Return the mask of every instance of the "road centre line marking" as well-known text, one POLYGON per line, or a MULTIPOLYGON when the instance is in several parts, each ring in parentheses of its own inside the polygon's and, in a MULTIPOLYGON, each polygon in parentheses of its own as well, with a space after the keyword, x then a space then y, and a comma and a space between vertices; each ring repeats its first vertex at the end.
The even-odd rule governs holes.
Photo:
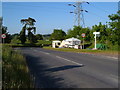
MULTIPOLYGON (((55 56, 58 58, 71 62, 78 65, 83 66, 83 64, 78 63, 65 58, 59 57, 61 56, 55 56)), ((42 52, 44 51, 39 51, 39 52, 49 55, 51 53, 42 52)), ((35 50, 33 51, 37 51, 39 50, 35 50)))
POLYGON ((117 59, 119 58, 107 56, 105 57, 110 58, 117 59))
POLYGON ((115 75, 111 74, 110 75, 110 79, 114 80, 113 81, 118 83, 118 79, 119 77, 115 75))
MULTIPOLYGON (((105 58, 114 59, 118 60, 118 58, 116 57, 104 56, 101 55, 100 57, 105 58)), ((83 53, 80 54, 85 54, 89 55, 96 56, 95 54, 83 53)), ((38 51, 48 55, 51 54, 46 52, 41 51, 38 51)), ((35 50, 33 51, 37 51, 39 50, 35 50)), ((34 48, 29 48, 32 49, 34 48)))
POLYGON ((118 80, 119 76, 118 76, 111 74, 110 75, 111 77, 117 80, 118 80))
MULTIPOLYGON (((48 55, 51 54, 46 52, 40 51, 39 51, 40 52, 48 55)), ((33 51, 37 51, 39 50, 35 50, 33 51)))
POLYGON ((61 56, 55 56, 58 58, 71 62, 78 65, 83 66, 83 64, 78 63, 65 58, 59 57, 61 56))
MULTIPOLYGON (((51 54, 46 52, 40 51, 39 51, 40 52, 48 55, 51 54)), ((37 51, 37 50, 36 49, 36 51, 37 51)))
MULTIPOLYGON (((78 63, 65 58, 59 57, 61 56, 55 56, 58 58, 71 62, 78 65, 83 66, 83 64, 78 63)), ((39 52, 49 55, 51 53, 42 52, 44 51, 39 51, 39 52)), ((37 51, 39 50, 35 50, 33 51, 37 51)))

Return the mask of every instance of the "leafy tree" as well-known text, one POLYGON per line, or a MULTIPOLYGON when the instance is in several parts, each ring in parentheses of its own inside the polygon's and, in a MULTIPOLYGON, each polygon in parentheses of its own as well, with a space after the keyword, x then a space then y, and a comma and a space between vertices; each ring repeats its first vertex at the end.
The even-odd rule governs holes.
POLYGON ((26 30, 26 24, 22 29, 22 31, 20 33, 20 40, 23 45, 26 41, 26 34, 25 36, 26 30))
POLYGON ((90 29, 88 28, 83 28, 80 26, 74 26, 72 31, 71 29, 69 30, 68 30, 66 38, 71 38, 72 37, 77 38, 81 40, 83 39, 81 35, 83 34, 81 33, 85 33, 86 37, 85 38, 86 41, 90 41, 90 29))
MULTIPOLYGON (((3 21, 3 19, 4 18, 0 17, 0 34, 6 34, 6 38, 4 40, 4 43, 10 43, 11 39, 11 35, 9 33, 7 29, 7 27, 2 25, 3 21)), ((0 43, 2 43, 3 41, 3 39, 0 39, 0 43)))
POLYGON ((29 17, 28 19, 21 19, 21 23, 24 25, 22 31, 20 33, 20 39, 23 44, 24 44, 26 40, 26 34, 25 36, 26 33, 26 29, 28 32, 28 39, 30 42, 31 43, 35 43, 36 41, 35 36, 34 35, 36 31, 36 27, 34 27, 36 21, 35 20, 35 19, 29 17), (34 34, 33 35, 33 33, 34 33, 34 34))
POLYGON ((71 29, 69 30, 68 30, 67 34, 67 38, 72 38, 72 37, 76 38, 80 36, 80 30, 83 28, 79 26, 74 26, 72 31, 71 29))
POLYGON ((66 36, 66 34, 62 29, 58 30, 60 29, 54 29, 54 32, 51 34, 50 39, 51 40, 64 40, 66 36))
POLYGON ((120 36, 120 30, 119 32, 120 28, 120 10, 116 13, 118 14, 113 14, 108 16, 109 18, 112 22, 109 22, 110 27, 112 31, 111 38, 112 36, 112 44, 114 45, 115 44, 119 44, 120 46, 120 43, 118 43, 119 39, 118 36, 120 36))
POLYGON ((18 36, 21 36, 17 33, 13 34, 11 36, 11 43, 17 44, 20 43, 20 37, 18 36))
POLYGON ((12 44, 19 44, 20 42, 19 37, 17 35, 13 37, 11 41, 12 44))
MULTIPOLYGON (((4 43, 10 43, 11 41, 11 36, 8 31, 6 26, 2 26, 2 34, 6 34, 6 38, 4 39, 4 43)), ((2 41, 3 43, 3 38, 2 41)))
POLYGON ((37 34, 35 35, 37 40, 43 40, 43 36, 41 34, 37 34))
POLYGON ((18 40, 19 38, 19 34, 17 33, 13 33, 15 34, 11 34, 11 38, 14 39, 12 38, 17 37, 18 40))
POLYGON ((85 41, 90 41, 91 37, 90 36, 90 29, 88 28, 82 28, 79 32, 80 37, 78 38, 82 40, 83 39, 82 35, 81 37, 82 33, 85 33, 85 39, 84 37, 85 41))
POLYGON ((43 34, 45 35, 41 35, 43 36, 43 40, 50 40, 51 34, 43 34))
MULTIPOLYGON (((94 25, 92 28, 92 35, 91 36, 93 37, 93 35, 94 37, 93 32, 97 31, 95 32, 100 32, 100 36, 98 37, 97 38, 100 43, 106 43, 108 34, 107 31, 108 31, 107 28, 108 28, 107 25, 102 25, 101 21, 99 24, 100 25, 94 25)), ((93 38, 93 39, 94 39, 95 38, 93 38)))

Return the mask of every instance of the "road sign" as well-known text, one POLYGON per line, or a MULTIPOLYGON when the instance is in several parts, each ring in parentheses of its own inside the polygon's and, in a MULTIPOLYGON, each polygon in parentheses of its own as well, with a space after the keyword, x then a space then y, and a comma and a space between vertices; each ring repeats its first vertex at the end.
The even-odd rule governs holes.
POLYGON ((93 32, 93 34, 100 34, 100 32, 93 32))
POLYGON ((99 36, 100 32, 93 32, 93 33, 95 36, 94 35, 95 41, 95 49, 97 49, 96 46, 96 37, 98 34, 99 36))
POLYGON ((2 33, 1 38, 5 39, 6 38, 6 34, 3 34, 2 33))
POLYGON ((82 33, 82 37, 85 37, 85 33, 82 33))

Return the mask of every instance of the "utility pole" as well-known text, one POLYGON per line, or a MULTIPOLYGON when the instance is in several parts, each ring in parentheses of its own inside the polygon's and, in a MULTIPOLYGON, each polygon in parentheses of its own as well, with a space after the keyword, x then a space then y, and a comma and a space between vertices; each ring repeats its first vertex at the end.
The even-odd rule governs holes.
POLYGON ((82 4, 85 3, 90 4, 88 2, 80 1, 79 1, 74 4, 67 4, 70 6, 76 7, 75 8, 74 12, 70 12, 70 13, 74 13, 75 15, 75 19, 74 23, 76 24, 77 21, 77 26, 80 26, 85 27, 84 18, 83 11, 88 12, 87 10, 83 10, 82 8, 82 4))

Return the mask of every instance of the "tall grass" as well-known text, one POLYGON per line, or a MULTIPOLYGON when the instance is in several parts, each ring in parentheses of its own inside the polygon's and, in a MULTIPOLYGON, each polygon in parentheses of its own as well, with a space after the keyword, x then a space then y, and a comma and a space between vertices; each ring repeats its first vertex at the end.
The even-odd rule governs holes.
POLYGON ((3 75, 2 80, 3 78, 2 86, 4 90, 5 88, 5 90, 9 88, 33 88, 33 85, 31 77, 29 73, 29 71, 27 67, 27 65, 25 61, 25 57, 24 59, 23 55, 19 54, 21 53, 16 51, 11 50, 13 49, 7 46, 3 46, 2 51, 2 61, 3 59, 2 64, 2 68, 3 72, 2 70, 3 75))

